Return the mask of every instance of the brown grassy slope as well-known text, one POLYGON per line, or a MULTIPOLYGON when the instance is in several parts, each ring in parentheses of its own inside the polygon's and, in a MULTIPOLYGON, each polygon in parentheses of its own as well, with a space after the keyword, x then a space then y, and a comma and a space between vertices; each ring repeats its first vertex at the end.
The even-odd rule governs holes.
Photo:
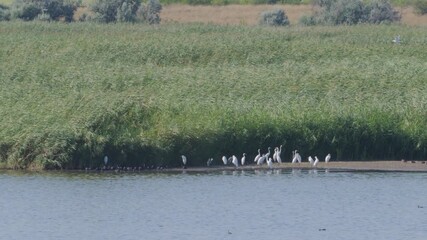
MULTIPOLYGON (((173 22, 188 23, 195 22, 219 24, 242 25, 254 25, 258 24, 259 19, 261 12, 277 8, 284 9, 292 25, 293 24, 297 24, 301 16, 308 15, 312 12, 312 5, 238 5, 216 6, 196 6, 174 4, 164 6, 161 15, 162 23, 173 22)), ((420 25, 427 26, 427 15, 421 16, 414 13, 412 7, 406 7, 404 8, 396 8, 400 11, 402 10, 403 14, 402 23, 410 25, 420 25)))

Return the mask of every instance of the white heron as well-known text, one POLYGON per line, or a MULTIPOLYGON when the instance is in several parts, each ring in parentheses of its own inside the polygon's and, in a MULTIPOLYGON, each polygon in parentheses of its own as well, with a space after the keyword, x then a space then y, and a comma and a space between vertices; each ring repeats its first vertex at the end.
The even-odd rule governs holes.
POLYGON ((245 163, 246 157, 246 153, 243 153, 243 157, 241 159, 241 165, 243 166, 245 163))
POLYGON ((270 158, 267 160, 267 164, 270 169, 274 168, 273 167, 273 162, 272 158, 270 158))
POLYGON ((257 163, 257 165, 262 165, 266 159, 266 157, 264 153, 258 160, 257 163))
POLYGON ((209 158, 207 161, 207 166, 209 167, 213 161, 213 158, 209 158))
POLYGON ((313 167, 316 167, 319 162, 319 160, 317 156, 315 156, 315 160, 313 164, 313 167))
POLYGON ((299 150, 295 150, 294 152, 293 150, 293 158, 292 163, 296 163, 298 160, 298 163, 301 163, 301 157, 299 153, 297 151, 299 150))
POLYGON ((296 149, 295 151, 292 151, 292 164, 296 163, 297 162, 297 158, 295 154, 296 153, 296 149))
POLYGON ((254 160, 255 163, 256 161, 256 164, 261 156, 260 149, 258 149, 258 156, 257 154, 254 160))
POLYGON ((275 161, 277 161, 277 157, 278 149, 279 148, 275 147, 273 157, 273 161, 277 162, 275 161))
POLYGON ((268 147, 268 151, 265 155, 266 159, 268 159, 270 154, 271 148, 272 147, 268 147))
POLYGON ((239 162, 236 156, 234 155, 232 155, 232 163, 236 166, 234 167, 239 167, 239 162))
POLYGON ((227 166, 227 159, 225 155, 224 157, 223 155, 222 160, 225 166, 226 164, 227 166))
POLYGON ((295 154, 297 158, 297 160, 300 164, 302 161, 302 160, 301 156, 297 151, 296 154, 295 154))
POLYGON ((314 161, 312 157, 310 155, 308 158, 309 163, 312 164, 314 163, 314 161))
POLYGON ((328 163, 329 162, 331 158, 331 154, 329 153, 325 158, 325 162, 328 163))
POLYGON ((277 157, 276 155, 277 161, 278 163, 282 163, 281 156, 280 157, 282 149, 282 145, 280 145, 280 147, 277 152, 277 157))
POLYGON ((107 165, 108 161, 109 160, 107 155, 105 155, 104 158, 104 164, 107 165))
POLYGON ((181 156, 184 169, 185 167, 186 169, 187 160, 186 156, 182 155, 181 156))

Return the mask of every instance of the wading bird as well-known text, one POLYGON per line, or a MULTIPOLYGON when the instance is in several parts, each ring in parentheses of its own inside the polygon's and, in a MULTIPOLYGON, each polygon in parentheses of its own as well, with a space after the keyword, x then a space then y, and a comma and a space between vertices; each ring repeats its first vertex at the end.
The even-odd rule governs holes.
POLYGON ((267 160, 267 164, 270 169, 274 168, 273 167, 273 162, 272 158, 270 158, 267 160))
POLYGON ((256 162, 256 164, 261 156, 260 149, 258 149, 258 155, 256 155, 255 159, 254 157, 254 162, 256 162))
POLYGON ((107 165, 108 161, 108 156, 106 156, 108 155, 104 156, 104 161, 105 167, 107 165))
POLYGON ((277 152, 277 157, 276 155, 277 161, 278 163, 282 163, 281 156, 280 157, 282 149, 282 145, 280 145, 280 147, 277 152))
POLYGON ((186 156, 182 155, 181 156, 184 170, 186 168, 187 160, 186 156))
POLYGON ((243 153, 243 157, 241 159, 241 165, 243 166, 245 163, 246 157, 246 153, 243 153))
POLYGON ((230 158, 232 158, 232 163, 236 166, 234 167, 239 167, 239 162, 236 156, 234 155, 230 158))
POLYGON ((224 157, 223 155, 222 160, 225 166, 226 164, 227 166, 227 159, 225 155, 224 157))
POLYGON ((257 165, 262 165, 266 159, 266 157, 264 153, 258 160, 257 163, 257 165))
POLYGON ((325 162, 328 163, 329 162, 331 158, 331 154, 328 154, 325 158, 325 162))
POLYGON ((312 164, 314 163, 314 161, 312 157, 310 155, 308 158, 309 163, 312 164))
POLYGON ((317 156, 315 156, 315 160, 313 164, 314 167, 316 167, 319 162, 319 160, 317 156))
POLYGON ((273 157, 273 161, 277 162, 277 157, 278 149, 279 148, 275 147, 273 157))
POLYGON ((213 161, 213 158, 209 158, 207 161, 207 166, 209 167, 213 161))
POLYGON ((292 163, 296 163, 298 161, 300 164, 301 162, 301 157, 299 153, 297 151, 299 150, 295 150, 294 152, 293 150, 293 158, 292 163))
POLYGON ((268 159, 270 154, 271 148, 272 147, 268 147, 268 151, 265 155, 266 159, 268 159))

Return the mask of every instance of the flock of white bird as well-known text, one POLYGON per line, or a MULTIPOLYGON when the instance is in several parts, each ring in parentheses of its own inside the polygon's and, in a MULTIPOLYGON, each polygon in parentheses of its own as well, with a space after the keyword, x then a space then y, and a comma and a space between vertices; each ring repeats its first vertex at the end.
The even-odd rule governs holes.
MULTIPOLYGON (((273 168, 273 163, 275 162, 279 164, 282 163, 281 152, 282 154, 282 145, 274 149, 274 154, 270 158, 271 153, 271 149, 269 146, 267 153, 261 155, 261 149, 258 149, 258 155, 255 156, 254 161, 257 165, 263 165, 265 162, 269 168, 273 168)), ((232 164, 236 167, 242 166, 246 164, 246 153, 242 153, 244 154, 240 160, 234 155, 228 158, 223 155, 221 159, 224 165, 232 164)), ((302 158, 297 149, 292 152, 292 159, 291 163, 293 164, 302 162, 302 158)), ((313 160, 312 156, 308 156, 308 161, 313 167, 317 166, 320 160, 316 155, 313 160)), ((185 155, 181 155, 183 166, 185 169, 187 164, 187 159, 185 155)), ((327 154, 325 158, 325 163, 328 163, 331 159, 331 154, 327 154)), ((213 161, 213 158, 209 158, 207 162, 207 166, 210 167, 213 161)))

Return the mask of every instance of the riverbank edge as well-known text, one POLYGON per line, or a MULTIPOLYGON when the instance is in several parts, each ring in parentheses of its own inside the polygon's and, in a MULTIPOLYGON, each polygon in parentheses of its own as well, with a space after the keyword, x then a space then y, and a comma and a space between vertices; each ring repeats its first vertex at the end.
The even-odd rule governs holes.
MULTIPOLYGON (((307 162, 293 164, 288 162, 279 164, 275 163, 271 169, 274 170, 319 170, 326 171, 324 170, 335 171, 367 171, 390 172, 427 172, 427 160, 415 161, 393 160, 395 161, 351 161, 341 162, 339 161, 326 163, 322 162, 315 167, 307 162)), ((14 170, 18 171, 43 172, 52 172, 56 171, 63 172, 96 172, 129 173, 156 172, 160 173, 163 172, 168 173, 183 172, 206 173, 210 172, 244 170, 252 171, 261 170, 271 170, 266 164, 260 166, 252 164, 251 165, 247 165, 236 167, 228 165, 226 166, 216 165, 208 167, 197 166, 184 168, 134 168, 130 167, 111 170, 95 169, 73 169, 51 170, 34 170, 28 169, 22 170, 14 170)), ((14 169, 4 168, 0 168, 0 170, 9 170, 13 171, 14 169)))

